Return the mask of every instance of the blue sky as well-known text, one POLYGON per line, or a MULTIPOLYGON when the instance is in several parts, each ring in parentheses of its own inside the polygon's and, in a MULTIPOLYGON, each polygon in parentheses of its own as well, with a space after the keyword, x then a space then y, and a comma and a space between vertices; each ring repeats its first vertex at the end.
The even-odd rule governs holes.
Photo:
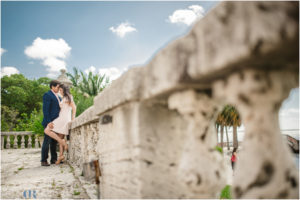
POLYGON ((144 63, 159 49, 168 42, 188 31, 190 27, 183 23, 172 23, 168 22, 168 18, 175 10, 186 9, 192 5, 200 5, 206 12, 216 5, 216 2, 94 2, 5 2, 1 1, 1 32, 2 36, 1 41, 1 47, 7 51, 2 56, 2 66, 14 66, 28 78, 34 78, 48 75, 47 71, 47 67, 42 64, 44 60, 31 58, 24 54, 25 48, 32 45, 35 38, 59 40, 61 37, 71 49, 64 60, 69 71, 75 66, 82 70, 84 70, 92 66, 96 68, 108 68, 115 67, 121 70, 129 65, 140 64, 144 63), (122 38, 117 35, 110 30, 111 27, 117 28, 120 23, 128 23, 137 30, 127 34, 122 38))
MULTIPOLYGON (((74 66, 84 71, 88 70, 96 72, 106 73, 115 79, 130 66, 144 64, 161 48, 174 39, 187 33, 195 19, 200 19, 219 2, 212 1, 174 2, 112 2, 104 1, 80 2, 76 1, 60 2, 56 1, 48 2, 32 2, 1 1, 1 74, 23 73, 29 79, 47 76, 51 78, 57 77, 60 69, 64 68, 71 72, 74 66)), ((299 129, 299 89, 295 89, 291 93, 290 97, 284 102, 279 114, 281 129, 299 129)))

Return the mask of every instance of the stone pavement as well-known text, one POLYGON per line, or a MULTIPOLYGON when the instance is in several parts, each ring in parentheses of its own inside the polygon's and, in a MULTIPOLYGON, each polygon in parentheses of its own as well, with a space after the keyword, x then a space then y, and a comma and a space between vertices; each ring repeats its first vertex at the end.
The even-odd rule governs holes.
MULTIPOLYGON (((73 167, 66 163, 58 165, 52 165, 48 167, 44 167, 40 166, 40 157, 41 149, 5 149, 1 151, 1 199, 30 198, 29 195, 31 196, 31 199, 97 199, 97 192, 95 183, 88 182, 83 177, 80 170, 73 167), (24 198, 24 190, 26 196, 24 198), (29 194, 30 190, 32 194, 29 194)), ((227 179, 227 184, 232 185, 232 172, 230 169, 227 179)), ((230 164, 230 156, 225 154, 229 166, 230 164)))
POLYGON ((96 187, 94 183, 85 182, 79 171, 66 163, 58 165, 52 165, 48 167, 42 167, 40 164, 41 149, 5 149, 1 151, 1 199, 9 199, 24 198, 24 190, 27 199, 31 194, 31 199, 35 198, 38 199, 85 199, 96 198, 96 187))

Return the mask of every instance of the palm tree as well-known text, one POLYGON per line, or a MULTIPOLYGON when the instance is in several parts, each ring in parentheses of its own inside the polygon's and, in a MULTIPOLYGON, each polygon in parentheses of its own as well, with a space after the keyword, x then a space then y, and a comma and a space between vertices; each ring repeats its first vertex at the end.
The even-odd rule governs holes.
POLYGON ((234 106, 228 106, 228 115, 230 120, 228 121, 230 126, 234 127, 233 128, 233 146, 234 148, 238 148, 237 130, 237 127, 241 125, 241 121, 240 116, 237 110, 234 106))
POLYGON ((87 76, 81 71, 80 70, 81 77, 82 79, 79 85, 79 90, 80 88, 81 92, 86 94, 90 96, 95 96, 103 90, 109 83, 109 77, 106 77, 106 75, 97 74, 93 74, 91 71, 87 76))
POLYGON ((227 145, 227 149, 230 150, 229 140, 228 133, 227 126, 225 126, 226 135, 227 145))
POLYGON ((220 126, 220 131, 221 139, 220 144, 221 142, 221 146, 223 149, 223 141, 224 129, 225 124, 226 126, 225 116, 226 118, 225 113, 225 109, 223 109, 221 113, 217 116, 216 124, 217 130, 217 135, 218 133, 218 129, 220 126))
POLYGON ((69 73, 67 73, 67 75, 70 79, 72 82, 73 86, 86 96, 95 96, 105 88, 109 83, 110 82, 109 77, 107 77, 104 73, 103 75, 99 74, 94 74, 91 72, 90 71, 87 75, 80 70, 79 70, 75 67, 73 67, 73 74, 69 73))
POLYGON ((80 74, 78 73, 78 69, 75 67, 73 67, 73 73, 75 74, 67 73, 66 74, 70 79, 71 80, 74 87, 78 87, 80 79, 80 74))
POLYGON ((226 105, 218 116, 216 122, 216 126, 219 127, 219 126, 221 127, 220 131, 221 139, 221 147, 223 147, 223 143, 224 127, 226 131, 227 147, 229 150, 229 140, 228 135, 227 126, 233 126, 233 146, 237 148, 238 147, 237 132, 237 126, 239 126, 241 125, 241 121, 238 113, 234 106, 228 105, 226 105))

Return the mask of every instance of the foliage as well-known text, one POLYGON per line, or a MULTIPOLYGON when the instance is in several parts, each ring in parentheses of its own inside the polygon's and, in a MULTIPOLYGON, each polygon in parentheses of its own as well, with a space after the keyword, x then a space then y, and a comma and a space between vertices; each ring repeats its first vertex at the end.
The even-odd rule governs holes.
MULTIPOLYGON (((50 79, 46 77, 42 77, 36 80, 30 80, 26 78, 21 74, 14 74, 10 76, 5 76, 1 78, 1 105, 1 131, 32 131, 38 135, 43 135, 43 131, 44 129, 41 123, 43 119, 42 107, 42 103, 43 94, 49 90, 50 79)), ((73 96, 77 109, 76 116, 78 116, 93 104, 94 97, 106 87, 109 83, 109 78, 104 75, 90 73, 86 75, 81 71, 76 68, 73 68, 74 74, 67 73, 67 75, 71 80, 74 87, 71 88, 71 92, 73 96)))
POLYGON ((19 119, 15 129, 13 130, 18 131, 31 131, 35 134, 39 136, 43 136, 44 134, 44 128, 42 125, 43 115, 42 111, 38 112, 36 110, 32 110, 34 111, 30 114, 30 117, 28 117, 24 112, 22 115, 22 119, 19 119))
POLYGON ((237 110, 234 106, 228 105, 226 105, 221 112, 217 117, 216 123, 219 127, 219 125, 228 126, 239 126, 241 125, 241 121, 240 116, 237 110))
POLYGON ((81 93, 78 88, 71 88, 71 92, 73 96, 75 104, 76 104, 76 117, 78 116, 88 108, 93 105, 93 101, 94 97, 92 96, 88 96, 81 93))
POLYGON ((19 113, 18 111, 13 108, 9 108, 8 106, 2 104, 1 109, 1 131, 12 131, 14 129, 15 125, 16 124, 18 119, 17 117, 19 113))
POLYGON ((216 150, 222 154, 223 154, 223 149, 221 147, 217 146, 216 145, 215 150, 216 150))
POLYGON ((231 199, 232 198, 231 195, 231 189, 230 185, 226 185, 221 192, 220 199, 231 199))
POLYGON ((73 69, 73 74, 71 73, 67 73, 67 75, 72 82, 73 86, 71 89, 71 92, 73 96, 77 109, 76 114, 76 116, 78 116, 88 108, 93 105, 93 101, 95 96, 101 92, 109 83, 109 78, 105 76, 107 75, 94 74, 90 71, 87 75, 75 67, 73 69))
POLYGON ((73 192, 74 195, 80 195, 80 192, 75 190, 73 192))
POLYGON ((66 73, 66 74, 70 79, 74 87, 78 87, 79 85, 80 75, 77 68, 75 67, 73 67, 73 74, 69 73, 66 73))
POLYGON ((106 77, 106 75, 96 74, 94 74, 91 72, 90 71, 88 75, 85 74, 81 71, 74 67, 73 70, 73 74, 69 73, 67 73, 67 75, 70 79, 72 82, 74 87, 79 89, 81 93, 90 96, 95 96, 103 90, 109 83, 109 77, 106 77))
POLYGON ((37 80, 30 80, 26 78, 21 74, 15 74, 10 76, 5 76, 1 78, 1 97, 2 95, 1 102, 2 106, 1 107, 1 118, 2 116, 1 122, 4 127, 1 127, 1 130, 10 130, 16 128, 16 124, 30 115, 33 110, 41 110, 42 104, 42 98, 44 93, 49 90, 49 86, 45 85, 49 79, 45 78, 41 78, 37 80))
MULTIPOLYGON (((241 124, 241 119, 239 114, 237 110, 234 106, 228 105, 226 105, 218 116, 217 115, 216 125, 217 131, 219 126, 221 126, 221 129, 222 129, 227 126, 232 126, 233 128, 233 142, 235 147, 239 146, 238 145, 237 136, 237 126, 240 126, 241 124)), ((223 130, 221 130, 221 140, 222 140, 222 139, 223 130)), ((222 141, 221 142, 222 147, 223 145, 223 141, 222 141)))
POLYGON ((51 81, 51 79, 47 77, 42 77, 38 79, 37 82, 39 85, 43 85, 49 87, 49 85, 51 81))

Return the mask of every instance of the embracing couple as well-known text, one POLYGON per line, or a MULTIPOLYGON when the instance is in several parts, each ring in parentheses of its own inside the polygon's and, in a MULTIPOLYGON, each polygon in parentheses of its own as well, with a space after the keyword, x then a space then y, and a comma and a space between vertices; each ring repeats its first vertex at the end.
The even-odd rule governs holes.
POLYGON ((41 166, 49 166, 51 165, 47 162, 49 149, 50 144, 51 160, 51 164, 58 164, 60 163, 65 159, 63 154, 65 150, 68 150, 68 146, 64 138, 68 133, 69 122, 75 118, 76 110, 76 106, 70 93, 69 89, 66 85, 62 84, 59 81, 53 80, 50 83, 50 90, 43 95, 43 113, 44 117, 42 123, 45 133, 41 151, 41 166), (59 156, 57 159, 56 147, 58 141, 59 143, 59 156), (72 118, 70 117, 72 112, 72 118))

